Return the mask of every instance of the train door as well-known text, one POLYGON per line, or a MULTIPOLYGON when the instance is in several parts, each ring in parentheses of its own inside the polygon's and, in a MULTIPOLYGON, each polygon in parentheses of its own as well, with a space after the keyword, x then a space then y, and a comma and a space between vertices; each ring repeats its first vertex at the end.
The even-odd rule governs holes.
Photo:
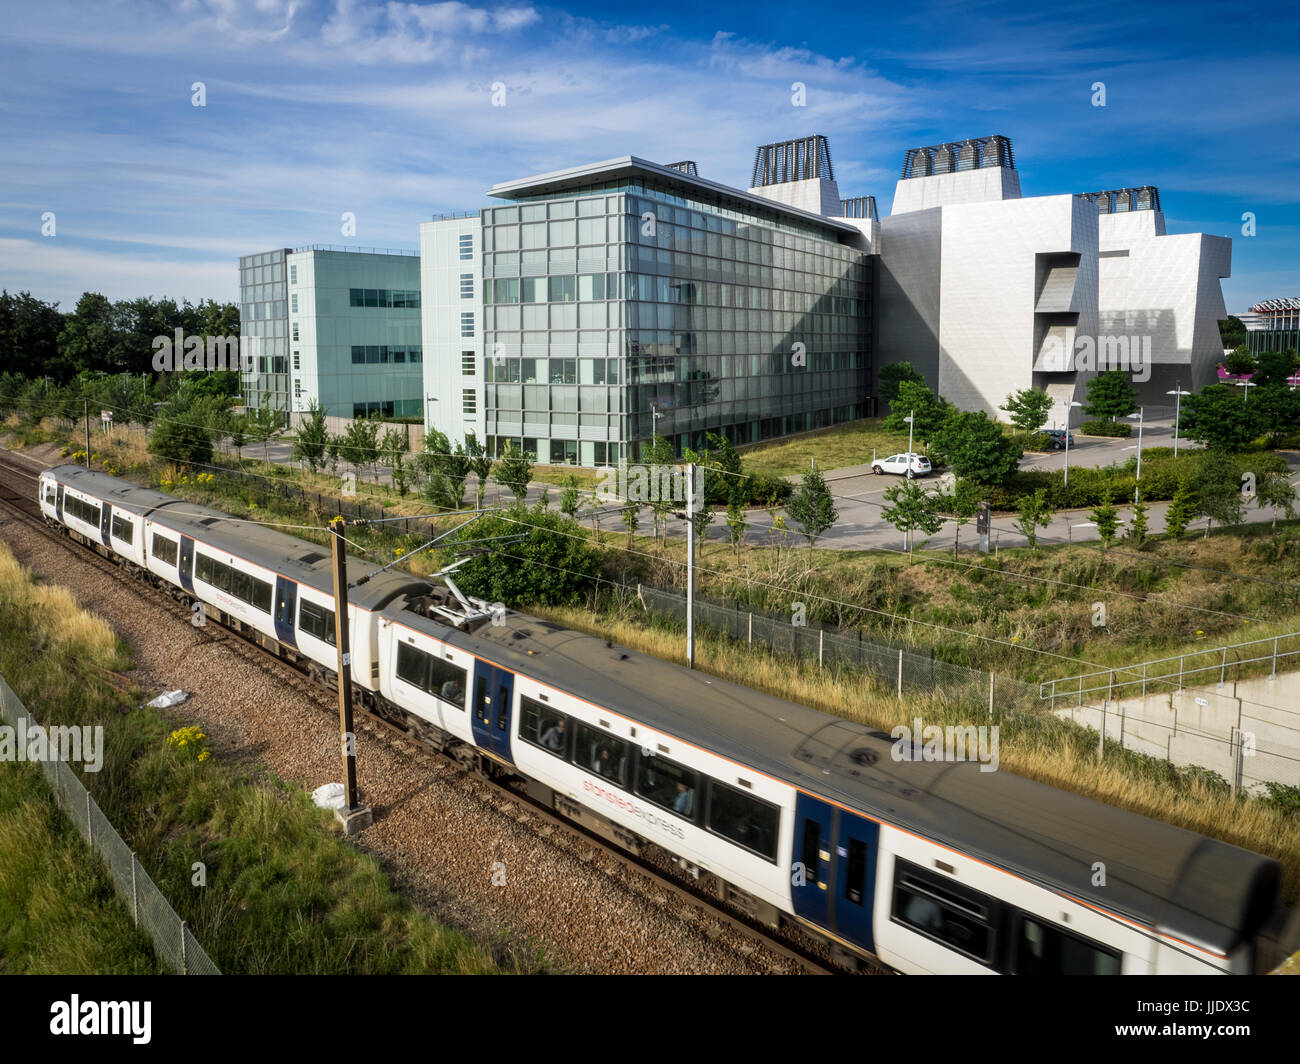
POLYGON ((64 523, 63 503, 64 503, 64 485, 59 482, 56 486, 56 499, 55 506, 57 519, 60 523, 64 523))
POLYGON ((503 759, 513 763, 510 750, 510 736, 513 690, 513 673, 480 661, 476 665, 471 707, 471 724, 476 745, 481 749, 493 752, 503 759))
POLYGON ((112 510, 110 502, 104 501, 101 508, 101 518, 100 527, 101 541, 106 546, 110 546, 110 540, 109 535, 111 526, 112 510))
POLYGON ((181 535, 180 544, 179 578, 182 586, 186 591, 193 593, 194 589, 193 583, 194 541, 190 536, 181 535))
POLYGON ((297 583, 277 574, 275 582, 275 599, 274 622, 276 637, 281 644, 296 648, 295 618, 297 583))
POLYGON ((794 911, 799 917, 824 928, 831 928, 833 916, 830 903, 833 889, 833 866, 831 856, 835 810, 826 803, 801 792, 797 796, 795 815, 794 850, 791 860, 791 892, 794 911))
POLYGON ((871 915, 875 886, 879 824, 842 809, 839 813, 836 837, 834 882, 832 888, 835 931, 839 936, 874 952, 871 915))

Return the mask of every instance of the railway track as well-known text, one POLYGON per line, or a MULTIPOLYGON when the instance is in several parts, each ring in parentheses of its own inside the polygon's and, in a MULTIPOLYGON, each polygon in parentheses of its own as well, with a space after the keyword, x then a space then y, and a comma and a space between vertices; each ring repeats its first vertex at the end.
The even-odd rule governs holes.
MULTIPOLYGON (((692 912, 703 934, 714 939, 728 930, 747 942, 752 950, 762 949, 776 955, 808 974, 834 974, 846 971, 810 938, 803 938, 796 927, 778 936, 694 887, 686 876, 627 853, 508 786, 465 767, 452 756, 431 750, 401 728, 359 707, 355 728, 370 738, 386 744, 401 756, 443 765, 466 791, 487 807, 531 820, 530 827, 543 839, 560 832, 572 842, 581 860, 613 862, 644 893, 662 892, 678 910, 692 912)), ((332 689, 318 684, 305 669, 274 656, 238 632, 213 620, 201 628, 191 627, 189 605, 133 575, 124 565, 82 545, 47 524, 35 498, 35 482, 43 466, 14 452, 0 451, 0 521, 6 514, 25 523, 71 556, 112 575, 139 600, 166 611, 179 623, 185 624, 201 643, 220 644, 255 667, 293 682, 329 725, 337 726, 337 708, 332 689)), ((885 974, 883 970, 867 968, 868 973, 885 974)))

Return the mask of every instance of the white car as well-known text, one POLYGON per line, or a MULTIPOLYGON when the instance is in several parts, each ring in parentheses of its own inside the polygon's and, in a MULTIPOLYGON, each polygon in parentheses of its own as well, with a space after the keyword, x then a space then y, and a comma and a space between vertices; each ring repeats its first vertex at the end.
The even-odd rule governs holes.
POLYGON ((900 453, 881 460, 877 460, 872 466, 873 473, 878 474, 888 473, 898 475, 907 475, 909 468, 909 458, 911 475, 915 477, 928 475, 932 469, 930 461, 922 455, 914 453, 900 453))

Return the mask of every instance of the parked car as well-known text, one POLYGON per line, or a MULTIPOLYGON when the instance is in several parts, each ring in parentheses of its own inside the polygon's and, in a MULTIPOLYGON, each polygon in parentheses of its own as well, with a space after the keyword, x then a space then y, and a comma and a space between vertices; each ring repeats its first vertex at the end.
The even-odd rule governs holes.
POLYGON ((1066 447, 1067 435, 1068 437, 1068 444, 1072 447, 1077 445, 1077 439, 1065 429, 1045 429, 1042 434, 1050 438, 1052 450, 1060 450, 1066 447))
POLYGON ((907 475, 909 467, 909 457, 910 461, 911 476, 916 477, 928 475, 932 469, 929 459, 916 453, 900 453, 884 459, 880 459, 873 463, 872 469, 874 474, 884 474, 907 475))

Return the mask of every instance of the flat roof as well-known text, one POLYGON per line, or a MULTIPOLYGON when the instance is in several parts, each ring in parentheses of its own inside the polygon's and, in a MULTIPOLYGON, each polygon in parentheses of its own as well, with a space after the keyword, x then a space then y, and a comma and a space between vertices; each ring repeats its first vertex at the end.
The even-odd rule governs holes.
POLYGON ((796 208, 750 192, 686 174, 681 171, 630 155, 618 157, 494 185, 488 191, 488 195, 504 199, 516 199, 528 196, 552 194, 557 195, 602 181, 647 176, 686 189, 732 200, 744 205, 768 211, 848 235, 859 236, 861 231, 853 225, 796 208))

